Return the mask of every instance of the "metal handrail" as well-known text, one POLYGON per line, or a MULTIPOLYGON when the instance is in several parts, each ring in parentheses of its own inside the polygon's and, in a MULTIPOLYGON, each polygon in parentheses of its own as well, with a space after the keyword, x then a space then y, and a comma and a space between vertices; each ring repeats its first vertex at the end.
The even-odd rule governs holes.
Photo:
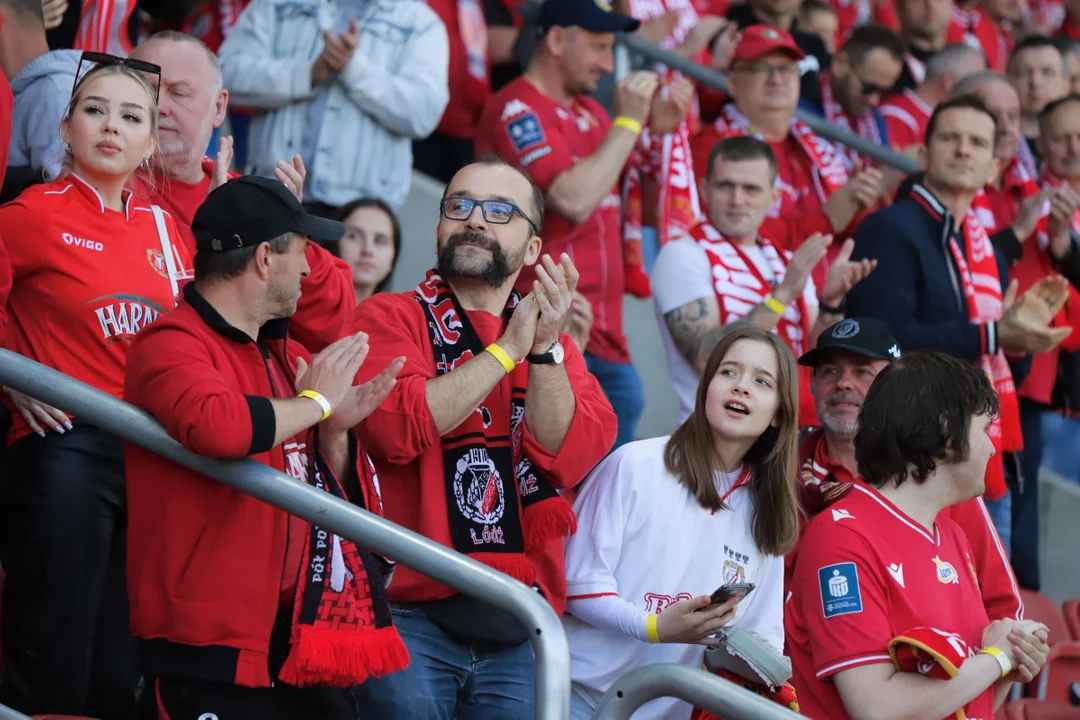
MULTIPOLYGON (((817 115, 798 108, 794 115, 820 136, 841 144, 864 155, 908 173, 919 172, 919 167, 916 161, 887 147, 879 145, 847 131, 817 115)), ((708 86, 727 93, 727 81, 723 74, 644 40, 632 34, 619 34, 616 40, 634 52, 676 70, 689 77, 708 86)))
POLYGON ((0 720, 32 720, 31 718, 7 706, 0 704, 0 720))
POLYGON ((481 598, 516 616, 528 630, 536 658, 535 717, 539 720, 565 720, 569 714, 570 684, 569 646, 559 618, 543 597, 520 582, 407 529, 297 481, 261 463, 248 460, 221 462, 192 454, 171 438, 152 416, 112 396, 10 351, 0 349, 0 383, 62 410, 133 443, 328 530, 473 597, 481 598))
POLYGON ((789 720, 801 716, 737 685, 700 669, 678 664, 656 664, 643 667, 624 676, 611 686, 595 709, 592 720, 628 720, 637 709, 647 702, 662 697, 676 697, 728 720, 789 720))

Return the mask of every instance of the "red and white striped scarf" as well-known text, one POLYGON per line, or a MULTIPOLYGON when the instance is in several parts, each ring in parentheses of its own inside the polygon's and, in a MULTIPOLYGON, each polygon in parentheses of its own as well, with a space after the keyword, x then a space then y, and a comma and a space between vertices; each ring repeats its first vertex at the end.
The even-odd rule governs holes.
MULTIPOLYGON (((1039 192, 1039 188, 1032 175, 1018 154, 1013 159, 1003 173, 1002 182, 1002 187, 1006 188, 1021 187, 1021 197, 1025 199, 1039 192)), ((984 189, 980 189, 973 200, 971 208, 987 233, 993 233, 999 230, 997 219, 988 197, 984 189)), ((1022 241, 1026 238, 1018 238, 1022 241)))
MULTIPOLYGON (((860 117, 854 118, 848 113, 843 108, 835 98, 832 85, 831 71, 826 71, 819 74, 818 80, 824 115, 827 121, 849 132, 865 139, 877 145, 885 145, 872 110, 868 108, 860 117)), ((860 156, 857 151, 838 145, 837 152, 843 157, 846 167, 849 172, 854 169, 860 156)))

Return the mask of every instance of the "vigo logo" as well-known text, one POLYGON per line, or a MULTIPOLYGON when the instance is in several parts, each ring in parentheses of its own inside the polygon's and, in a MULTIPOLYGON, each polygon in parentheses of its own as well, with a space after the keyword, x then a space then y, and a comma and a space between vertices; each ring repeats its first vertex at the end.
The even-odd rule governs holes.
POLYGON ((63 233, 62 238, 67 245, 72 246, 91 251, 101 252, 104 248, 103 243, 74 236, 69 233, 63 233))

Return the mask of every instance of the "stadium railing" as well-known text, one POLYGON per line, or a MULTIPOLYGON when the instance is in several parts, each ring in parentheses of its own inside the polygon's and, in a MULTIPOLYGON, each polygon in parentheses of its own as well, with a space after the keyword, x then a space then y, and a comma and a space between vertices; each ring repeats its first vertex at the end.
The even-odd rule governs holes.
POLYGON ((0 720, 32 720, 31 718, 4 705, 0 705, 0 720))

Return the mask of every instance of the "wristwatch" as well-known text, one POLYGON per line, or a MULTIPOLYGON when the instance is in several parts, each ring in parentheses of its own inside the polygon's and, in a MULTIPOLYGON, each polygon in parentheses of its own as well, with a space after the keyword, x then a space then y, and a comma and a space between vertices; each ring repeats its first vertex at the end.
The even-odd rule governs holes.
POLYGON ((528 354, 525 359, 528 363, 541 365, 552 364, 562 364, 564 360, 564 349, 557 340, 549 349, 546 353, 538 354, 528 354))

